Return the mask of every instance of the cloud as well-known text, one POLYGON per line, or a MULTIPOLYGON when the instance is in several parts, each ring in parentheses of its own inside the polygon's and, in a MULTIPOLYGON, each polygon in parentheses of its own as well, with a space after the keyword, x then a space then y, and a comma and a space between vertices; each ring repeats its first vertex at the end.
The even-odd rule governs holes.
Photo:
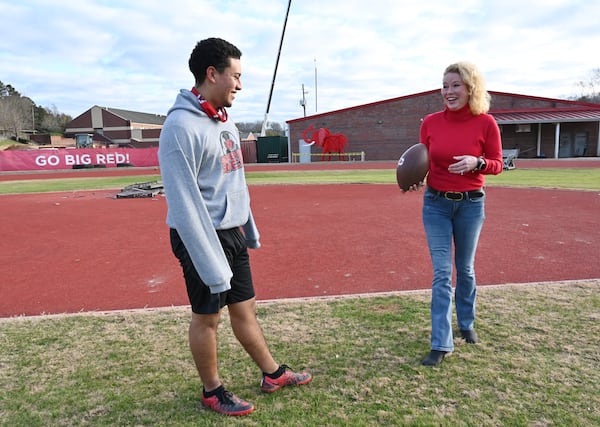
MULTIPOLYGON (((595 53, 600 45, 600 28, 597 24, 600 3, 568 0, 531 0, 494 2, 473 0, 451 3, 444 1, 373 0, 369 2, 354 0, 292 0, 269 113, 270 120, 281 122, 302 116, 302 84, 306 91, 306 113, 310 115, 439 88, 445 65, 458 60, 469 60, 477 64, 485 74, 490 90, 560 98, 577 95, 576 85, 599 66, 595 53)), ((194 82, 186 63, 197 40, 212 36, 224 37, 242 49, 243 88, 230 112, 237 121, 261 121, 265 113, 288 2, 277 0, 232 0, 219 2, 179 0, 161 1, 60 0, 52 2, 24 0, 18 3, 0 0, 3 16, 3 33, 11 36, 0 38, 1 80, 44 107, 54 105, 60 111, 75 117, 94 105, 165 114, 180 88, 190 88, 194 82)))

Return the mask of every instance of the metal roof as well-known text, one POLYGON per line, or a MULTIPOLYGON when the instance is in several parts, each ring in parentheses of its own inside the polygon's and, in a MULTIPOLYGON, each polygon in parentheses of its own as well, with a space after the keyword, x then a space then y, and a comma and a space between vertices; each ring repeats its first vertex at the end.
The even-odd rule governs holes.
POLYGON ((157 114, 145 113, 127 110, 120 109, 109 107, 99 107, 126 120, 136 123, 159 125, 161 125, 165 122, 166 116, 157 114))
POLYGON ((489 113, 494 117, 498 124, 525 124, 532 123, 585 122, 596 121, 600 122, 600 108, 596 109, 587 109, 571 108, 569 109, 554 109, 519 111, 490 111, 489 113))

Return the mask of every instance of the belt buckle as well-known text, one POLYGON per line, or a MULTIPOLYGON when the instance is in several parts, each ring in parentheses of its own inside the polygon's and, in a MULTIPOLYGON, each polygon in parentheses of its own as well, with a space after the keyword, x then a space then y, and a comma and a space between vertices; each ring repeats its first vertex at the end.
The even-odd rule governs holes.
POLYGON ((462 192, 458 192, 449 191, 445 192, 444 193, 444 197, 448 200, 457 201, 461 201, 464 199, 464 195, 462 192))

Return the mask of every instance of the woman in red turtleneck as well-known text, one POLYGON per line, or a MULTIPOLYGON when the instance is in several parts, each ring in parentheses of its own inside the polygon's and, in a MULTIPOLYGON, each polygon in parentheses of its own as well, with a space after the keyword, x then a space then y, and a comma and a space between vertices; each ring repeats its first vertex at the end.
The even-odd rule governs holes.
POLYGON ((423 121, 420 133, 421 142, 429 149, 430 166, 424 198, 422 216, 433 267, 431 310, 431 350, 422 363, 428 366, 434 366, 441 363, 445 355, 454 350, 452 324, 452 257, 454 244, 454 262, 456 270, 455 300, 458 328, 463 339, 470 343, 476 343, 478 339, 474 329, 476 293, 476 282, 474 268, 474 260, 479 237, 485 216, 484 174, 499 174, 503 169, 501 138, 498 126, 492 116, 488 114, 490 97, 485 88, 484 80, 478 69, 472 64, 460 62, 448 66, 444 73, 441 93, 445 104, 445 110, 427 116, 423 121))

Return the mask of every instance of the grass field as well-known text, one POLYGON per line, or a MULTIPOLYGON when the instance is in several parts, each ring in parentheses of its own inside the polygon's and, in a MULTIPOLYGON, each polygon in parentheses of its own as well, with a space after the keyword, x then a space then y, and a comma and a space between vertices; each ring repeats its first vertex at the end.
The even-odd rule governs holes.
POLYGON ((254 403, 257 409, 251 416, 231 420, 198 407, 200 387, 187 345, 188 308, 11 319, 0 320, 1 335, 0 384, 0 426, 219 426, 224 425, 271 426, 595 426, 600 425, 600 377, 598 343, 600 332, 600 282, 588 282, 480 288, 477 326, 482 342, 471 346, 457 339, 455 352, 438 368, 422 367, 419 361, 429 350, 429 292, 419 292, 394 295, 258 305, 258 315, 276 358, 298 369, 308 368, 315 377, 309 385, 282 390, 270 396, 259 392, 259 373, 230 332, 226 313, 220 331, 220 368, 225 384, 236 393, 254 403))
MULTIPOLYGON (((0 319, 0 426, 286 426, 600 426, 600 357, 597 346, 600 334, 600 280, 480 288, 478 292, 478 316, 476 326, 482 342, 473 346, 456 339, 456 351, 438 368, 421 367, 421 359, 429 350, 429 292, 259 304, 258 315, 276 359, 297 369, 307 368, 315 377, 309 385, 262 396, 259 390, 259 372, 234 338, 225 312, 219 338, 220 371, 225 383, 235 393, 253 402, 258 409, 248 417, 230 419, 199 408, 200 385, 187 344, 188 307, 135 311, 0 319)), ((600 177, 596 170, 574 171, 564 174, 555 170, 511 171, 488 180, 489 185, 600 189, 600 177)), ((356 171, 341 181, 343 173, 334 173, 328 178, 310 173, 265 175, 257 172, 247 174, 251 185, 309 180, 343 182, 395 182, 389 171, 356 171)), ((43 181, 19 188, 16 182, 0 182, 0 193, 34 191, 72 191, 72 177, 60 183, 43 181)), ((118 181, 98 178, 84 180, 79 189, 113 188, 158 178, 141 176, 118 181)))
MULTIPOLYGON (((600 168, 553 168, 541 169, 517 169, 505 172, 496 176, 487 176, 486 181, 488 186, 506 186, 583 189, 600 190, 600 168)), ((368 169, 364 170, 293 171, 257 171, 247 172, 247 180, 250 185, 285 184, 366 183, 379 184, 391 184, 396 182, 395 170, 368 169)), ((96 189, 119 189, 134 183, 154 181, 161 179, 158 175, 119 176, 108 177, 79 178, 75 176, 67 179, 19 180, 0 181, 0 194, 12 194, 57 191, 66 191, 96 189)))

